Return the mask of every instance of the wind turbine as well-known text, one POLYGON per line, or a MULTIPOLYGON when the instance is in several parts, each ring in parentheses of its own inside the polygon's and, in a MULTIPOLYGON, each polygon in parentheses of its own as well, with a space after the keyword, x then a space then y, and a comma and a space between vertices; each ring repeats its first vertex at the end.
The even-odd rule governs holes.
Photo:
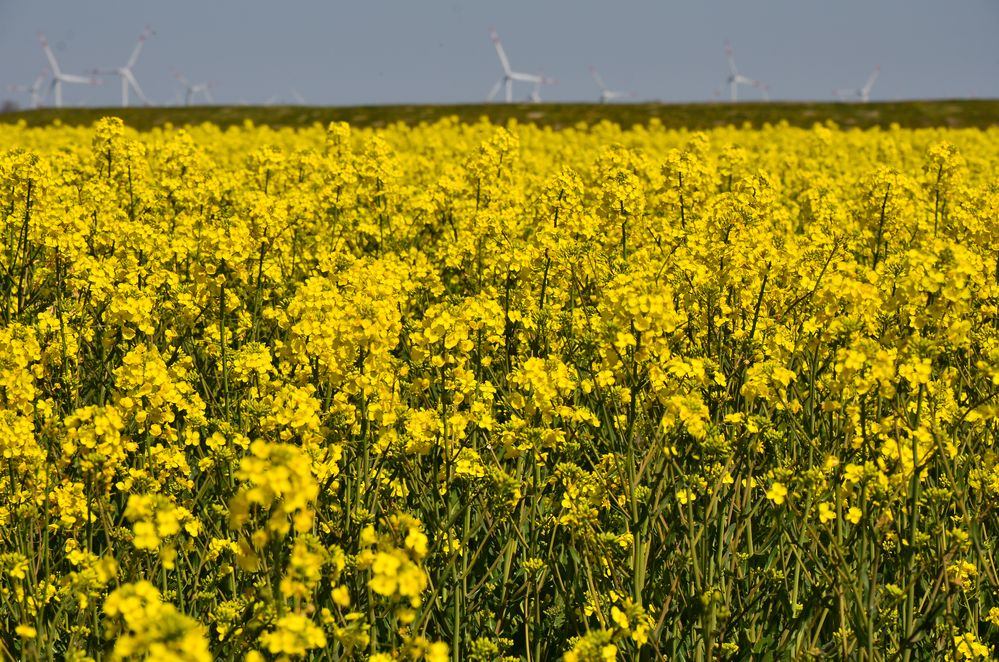
POLYGON ((873 86, 880 73, 880 65, 877 65, 870 75, 862 88, 861 87, 860 94, 861 100, 866 103, 870 101, 870 93, 873 86))
POLYGON ((265 101, 264 105, 270 106, 275 105, 305 105, 306 103, 305 99, 295 88, 291 88, 289 92, 290 92, 291 101, 283 97, 279 94, 274 94, 265 101))
POLYGON ((44 81, 48 73, 48 69, 42 71, 35 80, 32 85, 28 86, 24 85, 14 85, 8 86, 8 90, 12 92, 25 92, 30 94, 31 104, 31 108, 35 109, 39 108, 44 100, 45 95, 41 92, 44 81))
POLYGON ((540 94, 540 89, 543 84, 554 84, 558 81, 554 79, 546 77, 543 74, 535 77, 533 88, 528 98, 529 101, 533 103, 541 103, 542 101, 540 94))
POLYGON ((593 66, 589 66, 589 71, 596 84, 600 88, 601 92, 599 99, 600 103, 606 103, 613 100, 634 97, 633 93, 627 92, 613 91, 608 89, 598 71, 593 66))
POLYGON ((748 85, 760 90, 764 96, 765 100, 769 100, 768 87, 761 82, 740 74, 736 67, 733 51, 729 43, 726 41, 725 50, 729 68, 729 75, 726 80, 730 90, 730 99, 733 103, 737 101, 737 91, 738 85, 748 85))
POLYGON ((535 84, 529 99, 536 102, 540 101, 540 85, 545 84, 551 84, 555 81, 542 75, 529 74, 513 71, 496 31, 492 29, 491 38, 503 69, 503 74, 493 87, 486 101, 492 101, 501 90, 505 88, 505 98, 507 103, 513 102, 513 83, 517 81, 535 84))
POLYGON ((54 55, 44 34, 39 33, 39 39, 45 54, 50 64, 53 78, 50 84, 50 89, 54 94, 54 103, 57 108, 62 108, 62 83, 77 84, 84 84, 95 85, 101 82, 93 77, 88 77, 70 74, 66 74, 62 72, 54 55))
POLYGON ((208 104, 214 103, 210 88, 211 84, 204 82, 196 84, 192 84, 185 76, 178 71, 174 71, 174 76, 185 88, 185 94, 184 105, 190 106, 200 93, 208 104))
POLYGON ((147 27, 139 37, 130 57, 124 66, 111 69, 95 70, 96 75, 117 75, 121 78, 122 101, 122 107, 127 107, 129 103, 129 88, 131 87, 144 104, 151 105, 149 100, 142 91, 133 73, 132 68, 135 64, 148 37, 154 34, 151 28, 147 27))
POLYGON ((842 100, 845 101, 851 98, 855 98, 864 103, 869 102, 871 90, 880 72, 880 66, 876 66, 869 76, 864 86, 859 89, 837 89, 833 93, 842 100))

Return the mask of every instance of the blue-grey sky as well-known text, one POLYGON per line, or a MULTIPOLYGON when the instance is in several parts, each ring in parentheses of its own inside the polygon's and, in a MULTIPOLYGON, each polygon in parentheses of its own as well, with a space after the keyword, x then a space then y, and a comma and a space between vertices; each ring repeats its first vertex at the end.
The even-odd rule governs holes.
MULTIPOLYGON (((156 104, 178 103, 183 89, 170 72, 180 70, 193 82, 211 81, 218 103, 293 102, 298 96, 313 105, 482 102, 502 72, 488 32, 497 29, 515 70, 554 76, 558 83, 541 90, 545 101, 593 101, 599 93, 586 68, 595 65, 611 88, 634 92, 636 99, 676 102, 712 100, 729 74, 723 49, 729 39, 741 74, 767 82, 774 100, 832 99, 835 88, 860 88, 873 68, 880 64, 881 74, 871 92, 871 99, 999 97, 999 0, 697 0, 689 2, 658 0, 494 0, 490 2, 443 0, 0 0, 0 96, 28 106, 28 94, 9 91, 7 85, 29 85, 46 65, 36 33, 45 32, 65 73, 124 65, 144 25, 155 29, 133 71, 147 94, 156 104)), ((120 84, 110 77, 102 87, 64 86, 65 105, 119 105, 120 84)), ((531 86, 517 85, 514 98, 526 99, 531 86)), ((754 89, 740 89, 740 98, 759 98, 754 89)))

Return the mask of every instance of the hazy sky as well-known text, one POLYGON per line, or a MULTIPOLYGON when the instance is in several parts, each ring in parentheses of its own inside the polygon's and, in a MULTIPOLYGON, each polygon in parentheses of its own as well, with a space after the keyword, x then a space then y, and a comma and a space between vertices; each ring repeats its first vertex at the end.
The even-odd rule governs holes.
MULTIPOLYGON (((882 70, 871 99, 999 97, 999 0, 693 0, 686 2, 607 0, 494 0, 487 2, 444 0, 356 0, 352 2, 283 0, 0 0, 0 96, 28 105, 28 95, 7 90, 9 84, 30 84, 46 65, 36 33, 45 31, 65 73, 124 65, 144 25, 155 30, 133 71, 154 103, 178 103, 183 90, 170 72, 176 68, 194 82, 213 81, 216 100, 223 103, 292 102, 298 95, 310 104, 454 103, 483 101, 502 71, 489 37, 489 28, 497 28, 515 70, 544 73, 559 81, 541 92, 546 101, 594 100, 599 93, 586 68, 595 65, 611 88, 635 92, 637 100, 710 101, 728 76, 723 46, 730 39, 740 72, 768 83, 773 99, 831 99, 833 88, 860 87, 876 64, 882 70)), ((65 105, 118 105, 121 85, 110 77, 102 87, 64 86, 65 105)), ((517 85, 514 98, 526 99, 530 87, 517 85)), ((758 96, 749 89, 739 92, 746 100, 758 96)))

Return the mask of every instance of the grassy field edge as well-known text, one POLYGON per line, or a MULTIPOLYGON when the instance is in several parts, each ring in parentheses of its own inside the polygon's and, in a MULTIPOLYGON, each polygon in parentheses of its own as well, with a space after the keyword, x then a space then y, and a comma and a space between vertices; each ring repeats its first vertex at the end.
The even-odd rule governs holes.
POLYGON ((999 100, 940 100, 872 103, 868 104, 783 102, 779 103, 714 103, 680 104, 646 103, 624 104, 540 104, 392 105, 341 107, 277 106, 224 106, 43 109, 0 114, 0 123, 12 124, 24 121, 27 126, 48 126, 58 122, 70 125, 89 125, 108 115, 121 117, 129 126, 142 130, 169 125, 180 126, 210 122, 225 127, 251 122, 276 128, 308 126, 315 123, 326 124, 332 121, 346 121, 352 125, 378 127, 396 123, 411 125, 452 117, 464 122, 475 122, 484 117, 497 124, 514 121, 561 128, 581 123, 591 125, 606 120, 623 126, 646 125, 655 120, 668 127, 684 127, 695 130, 728 125, 758 127, 783 121, 793 126, 809 127, 816 123, 833 122, 842 127, 862 128, 889 127, 893 124, 908 128, 943 127, 988 128, 999 124, 999 100))

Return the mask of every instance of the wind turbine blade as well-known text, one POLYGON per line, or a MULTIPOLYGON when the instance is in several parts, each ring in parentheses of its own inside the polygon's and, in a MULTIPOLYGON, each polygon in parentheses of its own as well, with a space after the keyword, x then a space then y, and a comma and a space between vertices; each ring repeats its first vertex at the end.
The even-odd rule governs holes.
POLYGON ((35 109, 41 107, 45 100, 46 94, 42 92, 42 88, 39 86, 38 88, 31 91, 31 96, 32 108, 35 109))
POLYGON ((595 68, 591 66, 589 70, 594 80, 601 91, 606 92, 607 89, 602 78, 595 68))
POLYGON ((85 84, 92 85, 97 84, 95 78, 69 74, 60 74, 57 79, 62 82, 76 84, 85 84))
POLYGON ((146 105, 151 105, 151 103, 145 95, 131 71, 127 69, 123 73, 123 78, 132 88, 141 101, 146 105))
POLYGON ((533 103, 541 103, 540 89, 543 80, 537 80, 534 84, 531 94, 529 96, 529 100, 533 103))
POLYGON ((731 76, 736 77, 738 74, 735 63, 734 57, 734 53, 729 42, 727 40, 725 43, 725 52, 729 67, 731 76))
POLYGON ((147 39, 149 30, 147 28, 139 37, 131 55, 125 66, 126 69, 130 69, 136 62, 144 45, 145 40, 147 39))
POLYGON ((508 76, 510 79, 521 82, 534 83, 541 83, 546 80, 543 76, 516 72, 511 72, 508 76))
POLYGON ((39 39, 45 54, 49 62, 55 76, 58 77, 61 73, 55 57, 44 34, 39 33, 39 39))
POLYGON ((869 77, 867 81, 862 89, 862 94, 868 95, 874 84, 880 72, 880 66, 877 66, 872 72, 869 77))
POLYGON ((503 47, 496 31, 492 29, 491 33, 491 37, 504 71, 507 75, 511 73, 511 68, 503 47))
POLYGON ((493 87, 490 92, 486 100, 492 102, 493 100, 502 88, 505 78, 500 78, 493 87))

